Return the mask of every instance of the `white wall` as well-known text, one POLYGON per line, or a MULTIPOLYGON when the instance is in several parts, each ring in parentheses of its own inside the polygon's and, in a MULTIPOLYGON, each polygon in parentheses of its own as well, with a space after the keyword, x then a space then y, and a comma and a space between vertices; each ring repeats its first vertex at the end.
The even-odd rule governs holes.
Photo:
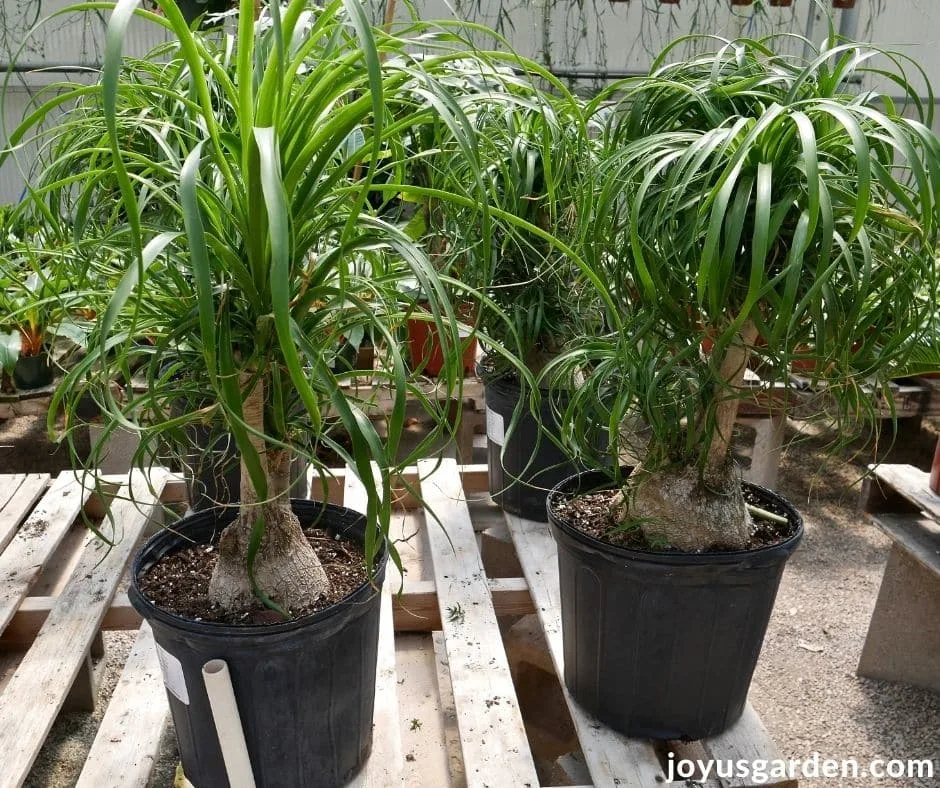
MULTIPOLYGON (((517 51, 565 73, 597 71, 619 73, 644 70, 665 43, 690 30, 713 33, 727 37, 764 35, 772 31, 803 34, 810 28, 813 40, 822 40, 826 29, 825 18, 813 11, 812 0, 794 0, 791 8, 767 8, 761 13, 755 13, 756 6, 732 6, 725 0, 683 0, 680 5, 661 5, 652 0, 416 0, 417 9, 425 19, 461 17, 499 29, 517 51)), ((105 16, 70 17, 54 15, 72 0, 0 0, 0 63, 8 64, 18 55, 18 63, 25 67, 96 66, 100 63, 105 16), (30 36, 33 20, 51 14, 51 20, 30 36)), ((917 58, 940 91, 940 0, 858 0, 857 37, 902 50, 917 58)), ((21 117, 29 99, 29 90, 52 77, 31 73, 15 75, 16 87, 8 91, 3 103, 4 129, 0 129, 0 145, 6 138, 6 131, 21 117)), ((15 200, 23 188, 18 170, 8 163, 0 171, 0 203, 15 200)), ((129 50, 141 54, 158 38, 141 23, 131 31, 129 50)), ((382 19, 384 0, 367 0, 377 21, 382 19)), ((576 83, 587 90, 604 82, 590 78, 576 83)), ((848 12, 835 11, 834 20, 838 29, 848 12)), ((406 2, 399 0, 399 18, 405 14, 406 2)))
MULTIPOLYGON (((6 78, 8 87, 0 98, 1 110, 0 146, 5 146, 9 134, 31 108, 31 99, 48 85, 63 81, 88 81, 93 79, 101 60, 107 16, 104 12, 89 14, 67 13, 63 10, 75 4, 76 0, 0 0, 0 85, 6 78), (14 63, 17 68, 15 73, 2 73, 14 63)), ((33 161, 32 148, 27 146, 17 151, 15 160, 8 160, 0 170, 0 204, 19 200, 23 188, 23 175, 33 161)), ((133 20, 126 41, 126 50, 133 54, 143 54, 166 37, 162 31, 142 21, 133 20)))

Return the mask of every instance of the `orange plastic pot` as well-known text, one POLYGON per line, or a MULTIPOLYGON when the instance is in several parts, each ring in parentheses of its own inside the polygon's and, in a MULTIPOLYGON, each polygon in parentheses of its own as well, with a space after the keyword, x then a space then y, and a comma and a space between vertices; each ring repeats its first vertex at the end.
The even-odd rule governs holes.
MULTIPOLYGON (((407 320, 408 348, 414 370, 430 377, 438 377, 444 366, 444 355, 438 332, 433 322, 410 318, 407 320)), ((474 371, 477 351, 477 337, 462 337, 462 351, 463 371, 466 376, 474 371)), ((458 315, 463 319, 468 319, 467 309, 457 309, 458 315)), ((428 311, 421 305, 421 311, 428 311)))

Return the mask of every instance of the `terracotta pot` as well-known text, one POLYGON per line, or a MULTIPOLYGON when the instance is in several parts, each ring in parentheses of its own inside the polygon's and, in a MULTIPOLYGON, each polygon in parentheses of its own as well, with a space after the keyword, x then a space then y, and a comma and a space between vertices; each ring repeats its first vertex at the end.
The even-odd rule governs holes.
POLYGON ((788 7, 792 5, 792 0, 770 0, 769 5, 775 7, 788 7))
POLYGON ((940 438, 938 438, 931 470, 929 484, 930 488, 935 494, 940 495, 940 438))
POLYGON ((849 9, 854 8, 857 0, 833 0, 833 9, 849 9))
MULTIPOLYGON (((407 323, 408 335, 408 347, 413 369, 429 377, 435 377, 439 375, 444 365, 444 357, 437 330, 433 323, 424 320, 408 319, 407 323)), ((468 338, 462 337, 463 350, 462 354, 464 374, 471 374, 474 370, 476 361, 477 341, 475 337, 468 338)), ((469 319, 466 309, 457 308, 457 314, 462 319, 469 319)), ((426 311, 423 306, 418 306, 422 311, 426 311)))

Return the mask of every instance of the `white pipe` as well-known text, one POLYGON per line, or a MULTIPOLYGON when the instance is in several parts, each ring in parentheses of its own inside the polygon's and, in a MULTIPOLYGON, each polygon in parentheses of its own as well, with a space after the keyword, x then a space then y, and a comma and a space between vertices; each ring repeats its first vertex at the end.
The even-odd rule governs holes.
POLYGON ((218 737, 229 782, 231 788, 256 788, 242 726, 227 664, 223 659, 213 659, 204 664, 202 672, 212 715, 218 737))

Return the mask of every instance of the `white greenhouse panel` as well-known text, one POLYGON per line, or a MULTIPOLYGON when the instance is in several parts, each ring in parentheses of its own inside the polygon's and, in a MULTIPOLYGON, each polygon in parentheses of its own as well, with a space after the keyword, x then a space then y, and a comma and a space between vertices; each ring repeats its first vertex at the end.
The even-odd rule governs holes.
MULTIPOLYGON (((602 79, 590 77, 591 73, 626 74, 647 69, 652 58, 668 41, 689 31, 714 33, 725 37, 766 35, 771 32, 804 34, 809 29, 813 40, 820 41, 826 32, 826 20, 812 11, 811 0, 795 0, 789 8, 734 6, 715 0, 685 0, 679 5, 656 5, 653 0, 563 0, 416 0, 416 8, 424 19, 463 19, 496 28, 520 54, 548 63, 566 76, 584 74, 585 78, 572 83, 587 90, 604 84, 602 79)), ((58 15, 72 0, 0 0, 0 61, 6 66, 15 61, 24 73, 15 74, 3 108, 5 127, 0 133, 0 143, 27 105, 29 90, 64 77, 61 71, 44 74, 30 69, 83 67, 93 70, 99 66, 106 19, 104 14, 58 15)), ((847 24, 859 38, 907 52, 918 61, 936 85, 940 85, 940 2, 921 0, 858 0, 858 13, 834 12, 836 28, 847 24)), ((140 20, 133 21, 127 51, 140 55, 160 40, 163 31, 140 20)), ((23 186, 18 171, 8 163, 0 171, 0 202, 18 198, 23 186)), ((376 23, 382 21, 386 0, 365 0, 376 23)), ((408 3, 398 0, 398 18, 406 17, 408 3)), ((476 36, 476 44, 489 49, 492 38, 476 36)), ((895 93, 886 85, 872 84, 863 86, 895 93)), ((28 163, 26 151, 20 157, 28 163)))
MULTIPOLYGON (((24 163, 33 157, 25 151, 17 155, 17 160, 7 160, 0 170, 0 204, 4 204, 18 201, 23 188, 23 179, 17 166, 18 163, 24 163)), ((30 96, 29 92, 24 89, 11 89, 6 91, 3 100, 3 111, 4 133, 0 135, 0 139, 6 140, 6 131, 15 126, 28 107, 30 96)))

